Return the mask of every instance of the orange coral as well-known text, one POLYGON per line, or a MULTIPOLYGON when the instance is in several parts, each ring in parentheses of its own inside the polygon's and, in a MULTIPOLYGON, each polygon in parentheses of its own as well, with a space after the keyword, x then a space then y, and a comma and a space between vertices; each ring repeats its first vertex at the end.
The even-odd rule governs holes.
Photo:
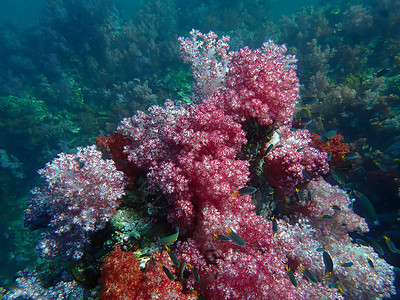
POLYGON ((196 295, 190 294, 187 295, 182 292, 183 287, 179 281, 170 279, 165 273, 162 268, 161 263, 167 267, 173 274, 177 271, 166 252, 160 253, 156 250, 152 255, 156 265, 151 260, 147 262, 144 272, 139 269, 140 264, 132 252, 123 252, 120 247, 116 245, 110 256, 104 260, 100 282, 102 284, 101 299, 109 300, 128 299, 136 300, 159 299, 163 299, 167 300, 172 299, 197 299, 196 295))
POLYGON ((123 252, 120 247, 116 245, 110 256, 104 260, 102 268, 102 276, 100 279, 100 283, 102 284, 101 299, 107 300, 128 299, 135 299, 137 295, 139 286, 144 277, 143 273, 139 270, 140 262, 135 257, 132 252, 123 252))
POLYGON ((346 153, 349 153, 349 146, 345 143, 343 143, 343 136, 339 134, 336 134, 330 138, 328 140, 325 144, 317 133, 311 133, 312 142, 310 146, 327 153, 332 156, 329 162, 331 168, 339 164, 344 162, 344 157, 346 153))

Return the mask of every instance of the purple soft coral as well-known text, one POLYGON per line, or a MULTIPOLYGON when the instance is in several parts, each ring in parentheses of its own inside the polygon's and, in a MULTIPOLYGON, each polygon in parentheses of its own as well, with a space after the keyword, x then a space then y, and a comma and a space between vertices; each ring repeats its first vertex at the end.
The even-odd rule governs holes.
POLYGON ((61 153, 43 169, 38 171, 46 181, 48 187, 32 189, 33 198, 25 214, 25 222, 28 227, 38 227, 36 216, 41 216, 40 222, 44 223, 47 217, 49 230, 44 235, 38 246, 43 256, 54 257, 62 253, 67 257, 78 259, 82 256, 84 248, 87 244, 89 236, 95 231, 103 228, 112 217, 119 204, 118 200, 124 193, 125 182, 123 173, 116 170, 113 160, 103 160, 101 152, 97 150, 95 146, 90 146, 83 148, 78 148, 77 154, 67 154, 61 153))

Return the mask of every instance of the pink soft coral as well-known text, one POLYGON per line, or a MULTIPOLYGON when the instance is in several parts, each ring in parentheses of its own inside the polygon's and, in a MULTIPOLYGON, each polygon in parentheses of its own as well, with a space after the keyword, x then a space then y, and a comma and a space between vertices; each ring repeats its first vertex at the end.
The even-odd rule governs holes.
POLYGON ((293 195, 297 184, 308 181, 307 173, 311 179, 317 178, 321 175, 326 174, 329 170, 329 166, 327 160, 327 154, 314 148, 310 145, 312 141, 308 130, 300 129, 293 131, 285 125, 276 130, 275 134, 279 136, 274 145, 275 146, 265 157, 264 169, 270 184, 280 193, 284 195, 293 195))
POLYGON ((297 102, 299 89, 298 79, 295 70, 296 68, 294 56, 283 54, 287 51, 285 46, 278 46, 271 41, 263 45, 262 49, 251 50, 247 47, 231 54, 233 59, 229 66, 229 71, 226 78, 225 89, 218 90, 216 94, 211 97, 211 101, 215 102, 217 106, 230 115, 236 120, 242 123, 251 119, 256 119, 260 125, 280 125, 289 124, 292 120, 295 106, 297 102))

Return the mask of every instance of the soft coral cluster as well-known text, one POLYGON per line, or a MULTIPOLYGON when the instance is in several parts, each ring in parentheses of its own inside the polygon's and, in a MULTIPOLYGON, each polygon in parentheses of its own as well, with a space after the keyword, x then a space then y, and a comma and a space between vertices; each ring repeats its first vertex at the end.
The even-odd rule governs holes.
POLYGON ((225 36, 218 40, 214 32, 203 34, 196 30, 190 32, 191 38, 179 38, 181 43, 180 52, 184 62, 191 62, 198 93, 197 97, 203 96, 203 101, 207 98, 235 120, 242 123, 251 119, 256 119, 260 125, 281 125, 290 123, 294 114, 294 109, 298 99, 299 87, 299 82, 296 72, 296 58, 292 55, 285 55, 287 50, 285 45, 278 46, 271 41, 264 43, 261 49, 252 50, 247 47, 235 52, 228 52, 229 46, 229 37, 225 36))
POLYGON ((172 209, 169 215, 169 220, 178 225, 183 233, 194 229, 196 213, 195 206, 200 206, 207 202, 211 202, 221 207, 226 206, 226 201, 234 190, 245 184, 248 180, 248 162, 235 159, 240 147, 246 142, 245 133, 238 124, 211 103, 206 103, 191 106, 187 111, 182 108, 176 109, 176 113, 170 113, 176 108, 172 102, 167 101, 164 107, 153 107, 148 115, 140 114, 133 118, 124 120, 118 128, 120 132, 129 136, 134 142, 124 150, 129 154, 128 159, 141 167, 147 167, 147 176, 151 186, 160 188, 163 193, 170 196, 172 204, 172 209))
POLYGON ((242 123, 251 119, 256 119, 259 125, 273 125, 277 126, 291 123, 294 113, 294 109, 297 102, 299 89, 298 78, 295 71, 296 67, 294 56, 283 54, 287 51, 285 46, 278 46, 271 41, 263 44, 262 49, 251 50, 247 47, 231 54, 233 58, 229 66, 229 70, 226 77, 225 88, 219 89, 210 100, 216 103, 218 107, 233 117, 237 121, 242 123))
POLYGON ((321 137, 317 134, 311 132, 312 144, 311 142, 312 147, 324 152, 328 153, 331 157, 329 164, 333 167, 339 164, 344 162, 346 152, 349 153, 349 146, 345 143, 343 143, 344 138, 341 134, 336 134, 328 139, 328 141, 324 142, 321 137))
MULTIPOLYGON (((254 243, 261 233, 253 241, 249 235, 245 247, 235 246, 228 242, 224 243, 214 239, 213 247, 214 251, 199 251, 200 245, 192 239, 178 243, 176 251, 180 260, 190 262, 197 270, 201 279, 198 284, 193 277, 189 277, 186 282, 187 288, 200 290, 207 299, 343 299, 337 291, 321 284, 312 284, 305 279, 297 288, 291 284, 286 273, 284 265, 288 260, 285 255, 281 255, 280 251, 274 247, 272 233, 268 228, 264 227, 264 236, 262 240, 259 239, 254 243), (260 247, 254 245, 264 245, 260 247)), ((299 272, 296 276, 301 277, 299 272)), ((255 227, 260 230, 259 226, 255 227)))
MULTIPOLYGON (((293 195, 298 184, 320 176, 327 173, 330 169, 327 160, 328 154, 320 151, 311 146, 312 141, 310 133, 304 129, 299 129, 293 132, 288 126, 281 126, 274 134, 278 137, 272 139, 275 147, 264 157, 265 163, 264 168, 270 184, 283 195, 293 195)), ((266 145, 267 148, 272 142, 266 145)))
MULTIPOLYGON (((338 247, 343 252, 352 247, 346 230, 354 230, 355 225, 365 229, 365 222, 346 207, 341 214, 337 214, 338 222, 345 221, 351 227, 344 229, 339 222, 336 226, 326 226, 326 220, 314 214, 323 214, 330 202, 315 190, 315 200, 308 208, 298 204, 298 224, 293 225, 284 219, 278 222, 278 234, 274 234, 271 223, 255 213, 251 195, 235 196, 231 193, 247 184, 250 175, 249 162, 237 158, 242 146, 246 143, 243 122, 255 122, 259 126, 272 125, 280 139, 281 147, 274 148, 265 158, 265 171, 279 194, 290 195, 294 193, 296 185, 309 182, 310 187, 337 198, 336 205, 344 205, 349 198, 336 190, 336 194, 329 194, 326 186, 317 180, 321 174, 328 172, 327 154, 312 147, 310 133, 306 130, 291 131, 289 125, 292 119, 298 95, 298 84, 293 57, 284 55, 285 49, 270 42, 261 50, 244 49, 229 54, 232 59, 227 66, 228 70, 220 81, 223 86, 202 84, 208 91, 203 90, 199 96, 207 96, 202 103, 185 108, 176 106, 168 100, 164 107, 152 107, 147 115, 141 112, 132 118, 124 120, 118 128, 120 133, 128 136, 133 142, 124 149, 132 165, 145 169, 151 187, 157 187, 168 197, 171 207, 168 218, 170 222, 179 227, 182 234, 187 238, 185 242, 178 242, 175 252, 180 261, 190 263, 200 274, 200 283, 190 276, 185 281, 188 290, 197 289, 209 299, 275 299, 278 294, 281 299, 342 299, 339 291, 328 286, 323 279, 321 260, 316 254, 311 257, 320 261, 315 265, 305 254, 316 250, 309 248, 330 238, 330 244, 337 239, 343 239, 338 247), (247 245, 241 246, 232 241, 223 242, 214 235, 226 236, 228 227, 237 233, 247 245), (318 276, 320 282, 314 283, 304 279, 301 272, 297 269, 299 265, 306 266, 318 276), (299 284, 296 288, 291 282, 285 270, 285 264, 290 265, 299 284), (309 246, 302 248, 301 235, 311 234, 309 246), (297 227, 303 228, 305 233, 298 232, 297 227), (285 228, 289 233, 285 241, 285 228)), ((371 294, 388 296, 392 292, 393 271, 380 259, 383 267, 372 281, 379 284, 379 278, 387 276, 388 280, 371 294)), ((186 48, 186 53, 194 53, 190 60, 217 59, 186 48)), ((193 34, 191 42, 181 38, 182 47, 199 47, 193 34)), ((206 54, 219 52, 218 46, 210 50, 214 43, 208 40, 206 54)), ((370 294, 362 290, 346 290, 346 295, 370 294)), ((354 276, 363 276, 360 270, 354 269, 354 276)), ((369 249, 362 256, 373 251, 369 249)), ((353 280, 347 277, 343 282, 353 280)))
POLYGON ((105 259, 102 266, 102 276, 99 281, 102 285, 101 299, 108 300, 129 299, 134 300, 161 299, 170 300, 175 299, 179 300, 190 299, 196 299, 195 295, 185 295, 182 291, 183 288, 180 282, 169 279, 163 269, 162 265, 171 270, 175 268, 172 264, 166 252, 160 253, 155 251, 152 256, 154 258, 146 264, 145 271, 139 269, 140 262, 137 260, 132 252, 123 252, 119 246, 115 246, 110 256, 105 259), (153 264, 153 260, 157 264, 153 264))
POLYGON ((102 286, 101 297, 103 299, 135 299, 138 293, 138 288, 143 279, 143 272, 139 270, 140 262, 135 257, 132 252, 126 252, 121 250, 120 246, 116 245, 108 258, 104 258, 102 266, 102 276, 99 281, 102 286))
POLYGON ((209 96, 216 90, 223 86, 228 68, 228 64, 232 58, 228 53, 230 36, 225 36, 218 40, 217 39, 217 35, 211 31, 207 34, 204 34, 197 30, 193 29, 190 33, 191 38, 187 38, 179 37, 180 45, 180 54, 184 62, 192 65, 193 77, 195 81, 194 88, 194 98, 200 101, 209 96))
MULTIPOLYGON (((348 232, 354 231, 357 226, 363 232, 369 231, 368 226, 363 218, 354 213, 349 207, 353 200, 342 190, 337 187, 332 186, 321 178, 308 183, 302 192, 312 191, 312 198, 310 202, 301 202, 293 216, 299 220, 295 225, 287 218, 278 221, 279 230, 273 240, 275 248, 279 255, 285 256, 296 268, 300 265, 315 274, 322 284, 326 285, 338 281, 344 292, 347 299, 382 299, 396 293, 393 286, 394 276, 393 268, 389 265, 370 247, 359 245, 352 242, 348 232), (329 252, 334 264, 333 275, 325 276, 324 271, 325 267, 323 262, 322 253, 315 249, 323 247, 329 252), (353 266, 345 268, 338 264, 352 262, 353 266), (332 216, 332 219, 324 219, 324 215, 332 216), (368 259, 372 261, 374 267, 369 266, 368 259), (335 210, 333 206, 341 208, 335 210)), ((302 273, 298 270, 296 274, 300 286, 305 280, 298 276, 302 273)))
POLYGON ((119 200, 124 194, 125 181, 124 174, 116 169, 113 160, 103 160, 101 152, 94 145, 83 148, 78 148, 77 154, 69 154, 61 153, 43 169, 39 170, 39 174, 46 180, 47 187, 41 188, 36 188, 31 191, 33 195, 30 206, 25 211, 25 225, 32 228, 44 227, 48 225, 49 229, 45 234, 38 247, 44 257, 55 257, 61 254, 69 258, 78 259, 82 257, 84 249, 88 244, 90 235, 94 232, 103 228, 112 217, 119 205, 119 200))

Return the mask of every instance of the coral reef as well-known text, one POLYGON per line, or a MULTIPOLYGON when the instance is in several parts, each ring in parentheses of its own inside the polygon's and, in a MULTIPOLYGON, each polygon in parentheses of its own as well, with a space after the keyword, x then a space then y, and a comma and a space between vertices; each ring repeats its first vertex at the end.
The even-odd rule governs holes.
POLYGON ((289 219, 278 220, 278 226, 282 229, 274 236, 277 249, 296 265, 301 265, 311 271, 325 284, 333 283, 333 279, 338 279, 343 290, 343 295, 348 299, 360 298, 364 299, 369 298, 386 298, 395 293, 392 283, 394 279, 393 267, 389 265, 373 251, 373 248, 352 243, 348 232, 354 231, 356 227, 363 232, 369 231, 368 226, 363 218, 355 214, 349 206, 355 200, 348 197, 347 193, 337 187, 333 187, 322 179, 307 183, 305 191, 312 191, 312 198, 310 203, 303 202, 294 217, 299 221, 293 225, 289 219), (316 251, 321 247, 328 251, 334 263, 333 276, 324 277, 324 265, 321 252, 316 251), (352 262, 352 267, 342 267, 339 263, 352 262), (332 219, 325 219, 321 216, 332 215, 332 219), (369 265, 368 259, 372 260, 374 268, 369 265), (333 209, 339 206, 340 210, 333 209))
MULTIPOLYGON (((99 144, 116 162, 101 160, 101 154, 93 146, 78 150, 76 155, 61 154, 39 172, 46 179, 47 187, 35 189, 31 205, 26 212, 27 225, 36 228, 48 224, 50 230, 40 244, 44 255, 57 256, 60 250, 66 250, 65 256, 75 259, 81 258, 92 234, 105 226, 117 209, 127 181, 122 172, 132 178, 129 188, 135 188, 135 180, 166 198, 169 210, 166 219, 179 230, 176 244, 162 252, 154 251, 144 271, 138 270, 139 264, 132 252, 125 252, 117 245, 110 256, 104 260, 101 282, 103 286, 102 295, 104 299, 117 299, 123 297, 142 299, 158 298, 169 299, 194 298, 193 293, 211 299, 274 299, 278 294, 281 299, 304 299, 385 298, 395 293, 393 268, 374 253, 372 247, 353 244, 348 233, 357 230, 368 232, 368 226, 364 219, 353 212, 351 208, 353 202, 345 192, 323 180, 321 176, 329 171, 328 153, 313 147, 311 135, 307 129, 291 129, 291 125, 299 95, 299 87, 294 56, 285 54, 287 48, 268 41, 261 49, 251 50, 247 47, 228 53, 227 38, 217 41, 217 35, 212 32, 205 35, 193 30, 190 39, 181 38, 181 51, 186 61, 192 63, 195 75, 197 98, 195 105, 178 105, 168 99, 163 106, 151 106, 147 114, 139 110, 133 117, 123 119, 113 137, 98 139, 99 144), (247 186, 254 178, 250 164, 243 152, 256 137, 267 141, 261 153, 255 153, 264 172, 258 179, 265 180, 274 188, 272 201, 285 201, 290 210, 273 217, 271 222, 255 212, 254 198, 261 190, 247 186), (368 259, 374 263, 373 274, 366 279, 372 268, 368 259), (259 129, 257 136, 250 128, 259 129), (307 195, 307 199, 301 199, 300 193, 307 195), (323 254, 315 249, 324 248, 323 254)), ((342 93, 352 90, 343 88, 342 93)), ((119 213, 114 220, 121 219, 119 213)))
MULTIPOLYGON (((46 185, 33 189, 24 225, 42 235, 39 245, 40 254, 46 258, 62 258, 66 272, 93 268, 93 278, 88 281, 84 274, 73 278, 98 297, 95 287, 100 276, 99 259, 116 243, 120 245, 109 256, 123 261, 141 281, 138 290, 126 291, 139 283, 124 282, 121 269, 105 258, 102 283, 104 292, 111 285, 120 286, 118 293, 135 293, 137 298, 163 297, 252 298, 274 298, 278 292, 284 298, 331 299, 385 298, 395 293, 392 264, 399 267, 398 255, 384 244, 383 233, 400 242, 398 200, 399 179, 400 95, 400 1, 343 1, 339 4, 325 2, 281 18, 272 9, 278 0, 245 2, 160 0, 143 1, 128 12, 118 7, 113 1, 55 0, 48 2, 42 16, 34 24, 21 27, 14 22, 1 23, 0 30, 0 180, 2 202, 2 240, 7 246, 0 256, 5 269, 0 278, 6 278, 17 269, 25 269, 32 238, 19 228, 24 224, 11 220, 27 206, 23 196, 33 186, 40 186, 32 174, 59 152, 70 153, 78 145, 92 144, 95 135, 102 154, 93 146, 79 149, 77 154, 61 154, 40 171, 46 185), (365 221, 353 213, 366 213, 360 201, 351 200, 355 188, 363 192, 377 208, 376 216, 366 221, 379 221, 381 226, 368 229, 365 221), (158 237, 170 231, 179 227, 179 241, 170 247, 181 263, 181 268, 171 263, 166 251, 160 253, 158 237), (149 262, 144 270, 139 270, 132 254, 153 253, 157 266, 149 262), (326 276, 322 253, 316 248, 322 248, 333 259, 333 274, 326 276), (192 30, 189 37, 181 37, 179 48, 175 37, 194 28, 219 30, 224 36, 192 30), (375 240, 385 248, 384 255, 358 243, 361 237, 371 246, 375 240), (179 63, 178 49, 184 62, 192 66, 194 82, 191 89, 190 67, 179 63), (323 140, 324 133, 335 129, 342 134, 323 140), (350 195, 329 184, 332 178, 350 195), (133 117, 124 119, 111 137, 117 122, 139 110, 133 117), (263 43, 266 37, 285 44, 263 43), (161 266, 160 262, 173 274, 173 280, 161 266)), ((68 291, 78 286, 71 277, 48 283, 42 279, 48 275, 38 269, 34 272, 23 271, 16 275, 19 287, 9 297, 31 298, 80 297, 68 291)))

